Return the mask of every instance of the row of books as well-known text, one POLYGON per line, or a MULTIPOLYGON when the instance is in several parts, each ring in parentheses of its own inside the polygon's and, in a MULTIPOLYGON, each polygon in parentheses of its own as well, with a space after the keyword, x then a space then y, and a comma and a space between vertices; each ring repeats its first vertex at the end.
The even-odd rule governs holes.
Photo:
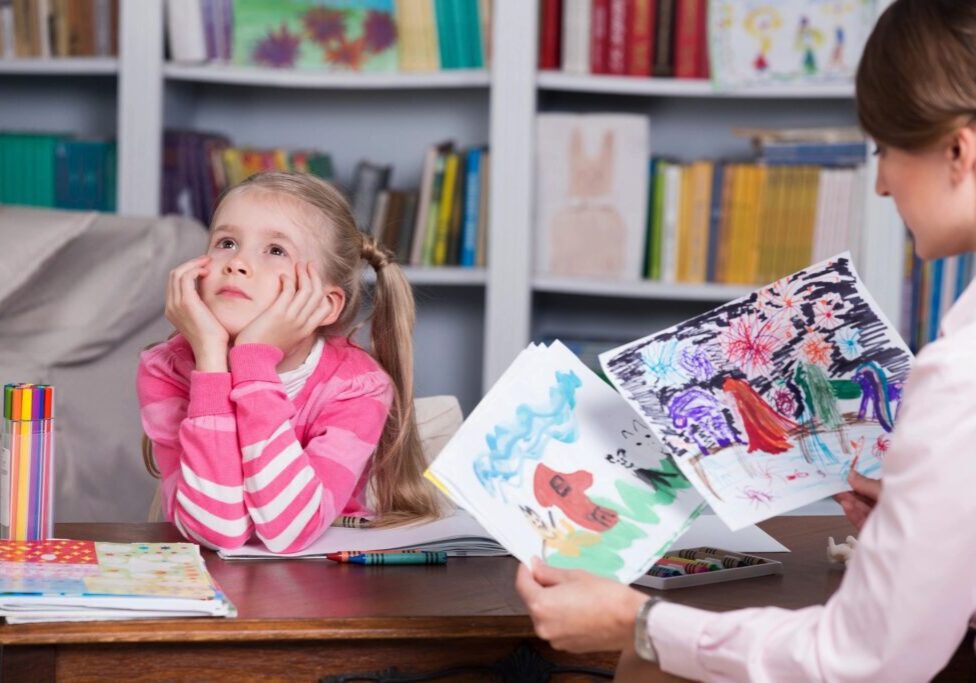
POLYGON ((486 262, 488 202, 488 185, 490 173, 490 151, 484 147, 458 148, 450 141, 429 147, 426 151, 420 188, 413 190, 398 190, 390 187, 392 167, 362 162, 357 166, 350 194, 353 210, 358 224, 395 254, 398 262, 405 265, 483 267, 486 262))
POLYGON ((167 32, 170 58, 177 62, 225 61, 241 65, 280 68, 301 68, 352 71, 435 71, 441 69, 478 69, 489 63, 491 0, 315 0, 167 0, 167 32))
POLYGON ((0 133, 0 203, 80 210, 114 211, 116 203, 117 160, 115 141, 77 139, 62 135, 35 133, 0 133))
POLYGON ((652 164, 645 278, 664 282, 746 284, 766 283, 848 249, 856 256, 859 247, 865 189, 864 167, 841 168, 807 165, 698 161, 681 165, 656 158, 652 164))
POLYGON ((973 280, 975 255, 971 253, 932 261, 923 261, 914 254, 912 240, 906 237, 906 255, 904 273, 904 301, 902 333, 912 350, 916 352, 927 343, 937 338, 942 320, 949 309, 973 280))
POLYGON ((691 79, 709 79, 707 39, 707 0, 543 0, 540 6, 539 68, 545 70, 561 70, 568 73, 668 77, 691 79))
POLYGON ((119 0, 0 0, 0 58, 47 58, 113 56, 118 54, 119 0))
POLYGON ((332 160, 329 154, 313 149, 295 150, 243 147, 233 146, 229 139, 219 134, 182 130, 165 130, 164 135, 161 210, 164 214, 173 213, 194 217, 205 224, 209 224, 217 197, 228 187, 235 185, 257 172, 269 170, 289 170, 310 173, 328 180, 333 178, 332 160))

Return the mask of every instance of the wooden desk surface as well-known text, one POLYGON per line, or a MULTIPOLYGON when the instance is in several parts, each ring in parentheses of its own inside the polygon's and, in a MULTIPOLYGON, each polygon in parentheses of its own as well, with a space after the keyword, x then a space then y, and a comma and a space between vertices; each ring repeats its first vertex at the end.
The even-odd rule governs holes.
MULTIPOLYGON (((362 567, 317 560, 222 561, 211 551, 204 551, 209 571, 238 608, 238 618, 0 625, 0 645, 67 643, 227 641, 381 638, 411 638, 532 637, 532 625, 513 587, 517 561, 512 558, 451 558, 445 566, 362 567)), ((784 562, 784 574, 665 592, 667 599, 695 606, 720 610, 761 605, 795 608, 823 602, 837 587, 843 572, 829 566, 825 552, 827 535, 843 538, 852 530, 842 517, 783 517, 764 522, 761 526, 793 551, 768 555, 784 562)), ((178 532, 169 524, 60 524, 56 531, 61 537, 120 542, 161 542, 181 540, 178 532)))

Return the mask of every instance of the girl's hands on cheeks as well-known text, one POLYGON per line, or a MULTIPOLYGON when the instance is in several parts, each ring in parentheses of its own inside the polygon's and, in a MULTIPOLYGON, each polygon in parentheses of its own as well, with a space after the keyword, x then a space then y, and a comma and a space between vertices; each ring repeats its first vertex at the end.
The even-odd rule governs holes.
POLYGON ((170 271, 166 297, 165 317, 190 344, 199 370, 215 372, 226 371, 226 360, 229 341, 229 334, 200 297, 197 288, 197 280, 209 274, 208 267, 212 257, 206 255, 191 260, 170 271))
POLYGON ((274 302, 237 335, 234 344, 260 343, 274 345, 287 354, 292 348, 313 333, 332 310, 332 305, 324 293, 323 282, 312 262, 298 262, 295 266, 295 275, 281 275, 281 291, 274 302))
POLYGON ((579 570, 564 570, 551 567, 534 558, 532 569, 520 564, 516 579, 516 589, 527 607, 538 636, 550 642, 554 648, 573 652, 620 651, 632 645, 636 618, 640 607, 648 599, 646 595, 625 585, 579 570))

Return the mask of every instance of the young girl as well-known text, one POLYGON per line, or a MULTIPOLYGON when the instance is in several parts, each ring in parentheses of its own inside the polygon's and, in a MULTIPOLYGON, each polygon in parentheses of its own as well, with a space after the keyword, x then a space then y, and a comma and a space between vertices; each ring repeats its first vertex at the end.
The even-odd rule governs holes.
MULTIPOLYGON (((772 608, 740 610, 721 614, 654 600, 636 590, 579 572, 560 571, 541 565, 520 568, 516 584, 535 622, 537 633, 557 647, 577 651, 634 648, 644 660, 657 661, 665 671, 696 680, 789 681, 922 681, 931 679, 951 659, 976 612, 976 450, 976 287, 973 283, 943 319, 942 337, 920 352, 905 391, 876 506, 867 515, 855 554, 837 591, 825 605, 794 611, 772 608)), ((858 114, 863 127, 878 145, 877 193, 892 197, 914 238, 919 257, 933 259, 976 250, 976 3, 966 0, 896 0, 881 16, 864 50, 856 81, 858 114)), ((861 521, 870 506, 870 488, 857 478, 851 486, 869 500, 851 495, 840 497, 851 521, 861 521)))
POLYGON ((435 516, 436 494, 422 478, 424 466, 412 408, 412 337, 414 302, 408 281, 382 248, 357 229, 346 201, 332 185, 306 174, 260 173, 228 191, 217 204, 207 253, 172 270, 166 297, 166 315, 179 334, 142 354, 137 382, 143 424, 162 478, 163 507, 167 516, 188 538, 213 548, 235 548, 255 536, 273 552, 297 552, 321 536, 338 515, 373 516, 379 525, 435 516), (377 272, 371 334, 376 360, 351 341, 364 296, 362 275, 364 263, 377 272), (372 491, 375 509, 366 508, 367 485, 372 491))

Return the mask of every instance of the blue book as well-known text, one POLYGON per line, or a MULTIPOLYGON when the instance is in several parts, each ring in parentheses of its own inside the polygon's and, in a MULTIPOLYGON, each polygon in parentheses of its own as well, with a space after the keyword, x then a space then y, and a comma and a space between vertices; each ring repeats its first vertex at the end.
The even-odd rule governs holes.
POLYGON ((944 259, 937 259, 932 264, 932 286, 930 294, 930 300, 928 324, 928 328, 925 341, 929 342, 937 338, 938 334, 940 305, 942 290, 942 286, 944 263, 944 259))
POLYGON ((724 164, 716 160, 713 170, 711 202, 709 220, 707 264, 706 277, 706 282, 715 282, 717 273, 717 258, 719 247, 723 192, 724 170, 724 164))
POLYGON ((478 148, 473 148, 467 151, 464 197, 464 210, 461 242, 460 265, 464 267, 473 267, 476 262, 481 182, 481 160, 482 150, 478 148))

